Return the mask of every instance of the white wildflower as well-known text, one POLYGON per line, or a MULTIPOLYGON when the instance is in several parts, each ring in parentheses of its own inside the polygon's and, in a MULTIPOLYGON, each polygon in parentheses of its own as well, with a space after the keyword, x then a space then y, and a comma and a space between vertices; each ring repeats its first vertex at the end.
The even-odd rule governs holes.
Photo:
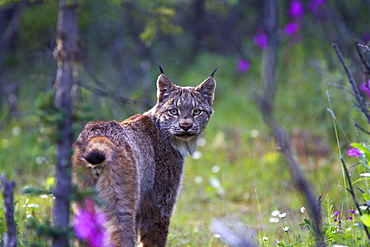
POLYGON ((197 184, 201 184, 203 181, 203 177, 199 175, 194 178, 194 182, 197 184))
POLYGON ((269 220, 270 223, 275 223, 279 222, 279 219, 277 218, 271 217, 269 220))
POLYGON ((280 219, 281 218, 285 218, 287 214, 287 213, 284 212, 284 213, 279 214, 280 219))
POLYGON ((217 166, 213 166, 212 169, 211 169, 213 173, 218 173, 220 171, 220 167, 216 165, 217 166))
POLYGON ((279 215, 280 213, 280 211, 279 210, 275 210, 271 212, 271 215, 275 217, 279 215))

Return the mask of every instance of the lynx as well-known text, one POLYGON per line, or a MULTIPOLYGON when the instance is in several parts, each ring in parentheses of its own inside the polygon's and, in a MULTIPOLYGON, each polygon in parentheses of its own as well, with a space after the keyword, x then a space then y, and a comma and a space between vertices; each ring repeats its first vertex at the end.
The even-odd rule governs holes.
POLYGON ((108 219, 106 226, 109 237, 103 241, 110 242, 117 247, 131 247, 140 242, 140 246, 151 247, 160 247, 166 245, 170 222, 181 182, 185 157, 194 153, 196 146, 197 139, 205 128, 213 112, 212 106, 216 84, 214 77, 215 69, 212 74, 199 85, 195 87, 181 87, 173 84, 160 67, 161 73, 157 80, 157 103, 148 111, 142 114, 135 115, 121 122, 112 121, 106 122, 89 122, 80 134, 74 146, 73 164, 74 174, 80 189, 84 190, 89 187, 94 188, 101 203, 99 210, 105 213, 108 219))

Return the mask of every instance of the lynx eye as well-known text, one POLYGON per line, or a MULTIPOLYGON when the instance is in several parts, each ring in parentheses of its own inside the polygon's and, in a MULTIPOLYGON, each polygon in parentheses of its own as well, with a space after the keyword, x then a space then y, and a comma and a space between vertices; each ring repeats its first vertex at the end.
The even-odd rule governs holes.
POLYGON ((171 115, 178 115, 178 110, 174 108, 172 109, 170 109, 169 112, 171 115))
POLYGON ((193 111, 193 115, 197 115, 201 114, 202 110, 198 109, 194 109, 193 111))

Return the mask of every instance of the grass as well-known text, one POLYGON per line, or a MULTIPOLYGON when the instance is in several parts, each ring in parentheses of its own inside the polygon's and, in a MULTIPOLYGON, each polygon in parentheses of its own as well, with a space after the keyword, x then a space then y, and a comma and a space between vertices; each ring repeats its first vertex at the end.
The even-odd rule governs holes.
MULTIPOLYGON (((188 84, 195 85, 205 78, 204 70, 211 72, 215 65, 212 61, 222 61, 222 65, 216 75, 217 85, 216 101, 214 106, 215 112, 204 134, 203 143, 198 148, 197 158, 187 158, 182 188, 174 215, 172 219, 168 246, 226 246, 218 237, 210 232, 211 219, 239 220, 248 227, 256 243, 262 246, 282 246, 298 243, 294 246, 309 246, 313 242, 307 222, 307 212, 302 213, 301 208, 306 206, 302 197, 297 193, 284 160, 278 151, 268 129, 264 126, 254 100, 259 88, 259 61, 252 61, 251 70, 244 74, 236 74, 234 58, 207 54, 200 56, 188 70, 172 76, 174 69, 170 66, 166 70, 170 78, 175 77, 174 81, 182 85, 188 84), (277 210, 287 216, 272 215, 277 210)), ((333 215, 335 211, 346 212, 354 207, 346 190, 340 162, 338 158, 332 118, 325 108, 331 107, 336 115, 340 138, 339 146, 343 153, 350 142, 358 138, 352 130, 350 118, 358 119, 357 114, 349 104, 343 104, 342 96, 343 92, 328 86, 328 82, 340 82, 340 73, 328 70, 324 60, 315 61, 320 69, 308 68, 306 63, 298 59, 288 60, 278 68, 279 78, 283 78, 276 99, 276 113, 278 118, 290 133, 296 134, 298 142, 293 142, 295 147, 309 148, 309 144, 320 147, 316 153, 307 154, 301 153, 302 169, 315 188, 315 194, 323 196, 322 211, 326 229, 330 234, 340 231, 347 231, 355 239, 364 235, 358 225, 358 218, 351 220, 344 219, 341 226, 335 221, 333 215), (332 106, 327 102, 326 90, 330 93, 332 106), (323 154, 317 152, 325 148, 330 150, 323 154), (308 133, 304 139, 299 133, 308 133), (315 134, 321 138, 315 139, 315 134)), ((45 135, 33 108, 34 97, 40 91, 42 80, 36 87, 21 88, 19 110, 28 114, 5 122, 0 137, 0 169, 8 179, 17 181, 16 198, 16 219, 18 226, 20 246, 29 246, 31 242, 40 242, 41 237, 36 236, 34 231, 25 228, 30 219, 42 222, 51 217, 52 197, 21 195, 20 190, 25 186, 50 187, 53 182, 54 146, 45 141, 45 135)), ((115 104, 106 99, 99 99, 94 114, 97 119, 109 119, 115 116, 108 110, 115 104)), ((85 101, 90 101, 90 93, 83 91, 85 101)), ((353 170, 354 177, 363 171, 353 170)), ((0 222, 0 230, 4 231, 4 222, 0 222)), ((348 158, 348 165, 356 161, 348 158)), ((298 49, 292 52, 302 52, 298 49)))

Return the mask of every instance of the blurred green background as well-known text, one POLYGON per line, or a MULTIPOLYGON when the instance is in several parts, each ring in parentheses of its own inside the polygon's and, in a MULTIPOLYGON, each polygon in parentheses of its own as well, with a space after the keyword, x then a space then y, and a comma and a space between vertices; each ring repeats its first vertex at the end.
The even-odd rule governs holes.
MULTIPOLYGON (((82 50, 78 72, 78 84, 74 87, 75 106, 82 114, 85 120, 75 122, 76 136, 87 120, 122 120, 133 114, 144 112, 155 103, 155 84, 159 71, 156 60, 160 63, 173 82, 182 86, 195 86, 208 77, 216 66, 221 65, 215 76, 217 87, 214 108, 215 112, 205 132, 195 157, 187 158, 182 190, 172 223, 169 246, 221 246, 221 242, 208 231, 211 218, 235 216, 250 227, 260 242, 263 234, 269 237, 268 247, 278 238, 287 238, 282 226, 300 229, 298 223, 304 221, 300 209, 305 204, 294 187, 284 160, 278 152, 270 132, 263 122, 256 103, 256 96, 261 90, 262 53, 265 47, 262 20, 264 1, 221 0, 89 1, 79 1, 78 17, 80 33, 79 43, 82 50), (286 219, 271 220, 271 213, 275 210, 288 213, 286 219), (136 103, 120 103, 115 96, 133 99, 136 103), (114 92, 113 96, 105 96, 88 88, 114 92), (103 83, 103 87, 97 84, 91 74, 103 83)), ((358 83, 366 81, 354 44, 355 38, 365 45, 370 39, 369 21, 370 0, 333 0, 279 1, 279 47, 277 61, 277 77, 278 85, 274 107, 277 120, 290 134, 296 157, 301 162, 303 171, 314 187, 316 195, 323 195, 327 206, 351 209, 349 197, 346 193, 339 160, 340 152, 345 156, 348 145, 354 141, 363 141, 355 132, 352 119, 366 127, 366 122, 360 117, 351 97, 337 86, 349 86, 348 81, 331 45, 332 41, 338 44, 358 83), (335 121, 326 108, 331 108, 336 117, 335 121), (340 139, 336 139, 334 123, 338 129, 340 139)), ((22 196, 18 193, 24 186, 49 187, 53 185, 55 145, 47 138, 51 131, 41 124, 36 101, 48 94, 53 85, 57 67, 53 54, 58 13, 58 1, 19 1, 1 0, 0 5, 0 169, 9 180, 16 180, 17 218, 27 220, 27 212, 33 212, 30 217, 49 218, 50 200, 22 196), (25 211, 26 200, 36 200, 40 208, 30 207, 25 211)), ((28 235, 21 222, 22 235, 28 235)))

